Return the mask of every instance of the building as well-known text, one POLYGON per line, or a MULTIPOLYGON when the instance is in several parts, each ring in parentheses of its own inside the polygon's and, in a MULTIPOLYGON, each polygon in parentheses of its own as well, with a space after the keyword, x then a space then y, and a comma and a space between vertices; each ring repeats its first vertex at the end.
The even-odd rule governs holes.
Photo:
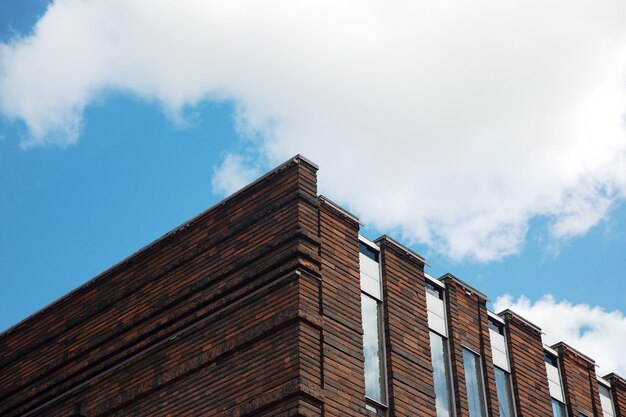
POLYGON ((450 274, 435 280, 424 272, 426 260, 386 235, 372 242, 359 235, 360 220, 316 192, 316 165, 298 155, 241 190, 0 335, 0 415, 31 417, 70 416, 384 416, 543 417, 551 416, 588 417, 626 416, 626 381, 614 373, 598 380, 593 360, 562 342, 550 347, 543 345, 541 329, 510 310, 495 314, 486 309, 487 296, 450 274))

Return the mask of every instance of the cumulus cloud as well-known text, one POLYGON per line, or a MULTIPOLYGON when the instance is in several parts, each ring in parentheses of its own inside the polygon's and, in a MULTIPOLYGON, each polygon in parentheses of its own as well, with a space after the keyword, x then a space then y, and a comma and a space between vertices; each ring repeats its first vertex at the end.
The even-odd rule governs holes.
POLYGON ((244 159, 241 155, 233 154, 227 154, 224 159, 221 165, 214 167, 213 172, 212 183, 213 191, 224 195, 228 195, 244 187, 258 176, 261 170, 251 167, 244 159))
POLYGON ((586 304, 573 304, 565 300, 556 301, 552 295, 546 295, 534 302, 523 296, 515 299, 509 294, 497 298, 494 304, 494 308, 499 311, 509 308, 539 326, 545 332, 544 343, 551 345, 560 341, 564 342, 594 359, 600 368, 597 372, 600 377, 613 371, 622 375, 626 375, 626 359, 624 355, 624 346, 626 346, 626 318, 622 312, 616 311, 608 312, 597 306, 590 306, 586 304))
MULTIPOLYGON (((532 0, 412 1, 378 2, 371 0, 324 1, 239 1, 59 0, 52 4, 30 34, 0 46, 0 109, 6 117, 23 121, 29 130, 24 146, 74 144, 80 136, 84 109, 108 90, 121 91, 157 104, 175 121, 183 109, 205 100, 228 100, 237 104, 237 126, 263 160, 273 164, 300 152, 320 164, 320 190, 360 215, 364 221, 380 229, 400 229, 407 241, 424 243, 456 259, 470 257, 484 262, 516 253, 523 246, 530 218, 548 218, 553 239, 564 239, 583 234, 607 216, 612 206, 626 195, 626 140, 624 128, 626 49, 626 3, 622 0, 532 0)), ((233 187, 216 188, 225 192, 233 187)))

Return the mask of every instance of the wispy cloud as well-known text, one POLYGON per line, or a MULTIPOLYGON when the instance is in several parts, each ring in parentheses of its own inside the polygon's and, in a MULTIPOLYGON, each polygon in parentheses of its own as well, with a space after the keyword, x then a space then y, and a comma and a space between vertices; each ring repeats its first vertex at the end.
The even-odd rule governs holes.
MULTIPOLYGON (((262 2, 185 0, 181 1, 64 0, 53 3, 30 35, 0 46, 0 109, 7 117, 24 121, 30 131, 23 146, 73 144, 80 138, 83 110, 106 90, 122 91, 159 104, 173 121, 182 110, 205 100, 232 100, 238 106, 237 123, 241 131, 255 138, 256 151, 272 164, 300 152, 319 163, 321 191, 342 202, 374 227, 402 229, 405 240, 423 242, 456 259, 468 257, 487 262, 518 252, 525 240, 530 218, 545 215, 552 223, 550 234, 557 240, 583 234, 607 216, 612 206, 626 194, 626 141, 622 122, 626 100, 626 2, 619 0, 496 1, 492 0, 418 2, 332 1, 304 2, 275 0, 262 2)), ((224 175, 232 161, 226 159, 215 184, 229 191, 224 175)))
POLYGON ((256 178, 261 172, 258 167, 251 167, 244 159, 241 155, 233 154, 227 154, 224 158, 222 164, 213 168, 213 173, 212 182, 213 192, 219 194, 228 195, 240 189, 256 178))
POLYGON ((565 300, 556 301, 552 295, 547 295, 534 302, 523 296, 516 299, 509 295, 505 295, 497 298, 493 306, 497 312, 509 308, 534 323, 540 326, 545 333, 544 342, 550 344, 563 341, 578 350, 593 358, 600 367, 598 371, 599 376, 614 372, 626 376, 626 359, 624 355, 624 346, 626 346, 626 318, 622 312, 618 311, 608 312, 597 306, 590 306, 586 304, 573 304, 565 300))

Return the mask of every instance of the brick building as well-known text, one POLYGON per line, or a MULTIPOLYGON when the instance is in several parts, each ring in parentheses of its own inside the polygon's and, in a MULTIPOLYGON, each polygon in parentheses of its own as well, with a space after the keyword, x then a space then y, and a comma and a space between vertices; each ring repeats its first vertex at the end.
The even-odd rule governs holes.
POLYGON ((437 280, 424 273, 425 259, 386 235, 371 241, 359 235, 360 220, 317 193, 315 164, 298 155, 240 191, 0 335, 0 416, 46 417, 53 416, 385 416, 540 417, 554 416, 585 417, 626 416, 626 381, 614 373, 598 379, 594 361, 562 342, 551 347, 543 345, 541 329, 509 309, 496 315, 486 309, 487 297, 449 273, 437 280))

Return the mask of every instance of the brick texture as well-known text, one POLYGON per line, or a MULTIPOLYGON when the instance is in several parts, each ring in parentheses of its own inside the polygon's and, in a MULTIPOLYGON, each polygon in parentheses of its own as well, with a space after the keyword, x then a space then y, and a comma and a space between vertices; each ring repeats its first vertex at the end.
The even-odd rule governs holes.
POLYGON ((442 279, 446 284, 446 290, 448 325, 450 337, 450 352, 452 363, 452 373, 454 381, 456 414, 460 417, 469 417, 467 393, 462 351, 464 347, 480 355, 482 367, 483 381, 487 406, 487 417, 499 417, 496 387, 488 323, 488 315, 486 307, 486 298, 461 283, 453 276, 449 274, 442 279))
POLYGON ((517 415, 519 417, 552 416, 551 401, 544 358, 541 330, 509 311, 501 313, 506 323, 507 343, 517 415))
POLYGON ((427 316, 423 269, 424 263, 406 254, 383 238, 377 242, 381 245, 382 263, 382 273, 385 315, 384 319, 385 327, 389 401, 393 416, 413 416, 436 417, 435 398, 427 316))
POLYGON ((105 273, 0 337, 0 416, 70 416, 74 402, 85 401, 88 416, 224 415, 229 416, 260 415, 273 408, 290 415, 320 415, 324 394, 321 388, 319 289, 320 262, 315 167, 296 157, 255 184, 213 208, 105 273))
POLYGON ((611 386, 611 390, 613 398, 613 403, 615 408, 616 416, 621 417, 626 416, 626 380, 623 378, 613 373, 604 376, 604 380, 605 379, 610 382, 611 386))
POLYGON ((361 302, 359 272, 358 225, 328 204, 322 203, 319 212, 320 249, 322 262, 321 269, 321 309, 324 325, 322 334, 323 364, 324 415, 333 416, 360 416, 367 415, 365 408, 364 362, 363 353, 363 335, 361 319, 361 302))
POLYGON ((563 386, 567 403, 568 412, 570 416, 579 416, 581 413, 588 417, 602 417, 602 412, 594 361, 580 354, 569 346, 562 342, 552 347, 559 352, 559 361, 563 386))

